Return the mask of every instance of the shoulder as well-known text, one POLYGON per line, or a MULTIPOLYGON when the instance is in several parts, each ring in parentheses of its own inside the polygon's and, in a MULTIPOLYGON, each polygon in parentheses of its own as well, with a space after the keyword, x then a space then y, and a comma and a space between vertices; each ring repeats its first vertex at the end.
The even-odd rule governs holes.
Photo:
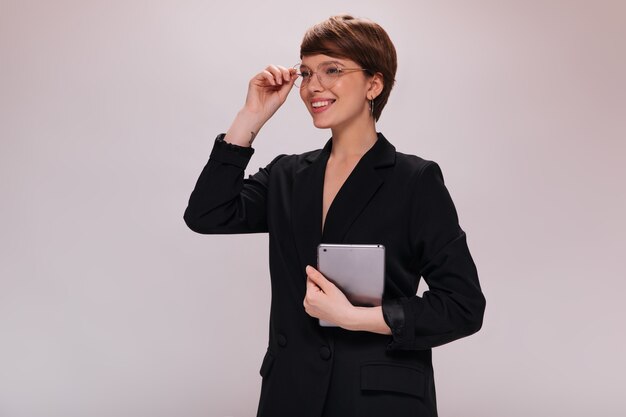
POLYGON ((287 171, 292 170, 297 170, 301 168, 309 165, 319 157, 323 149, 317 149, 298 154, 281 154, 275 157, 271 164, 275 169, 287 171))
POLYGON ((399 151, 383 134, 379 132, 379 139, 382 139, 382 143, 385 148, 385 153, 393 152, 394 156, 392 159, 394 161, 393 168, 396 176, 400 176, 404 178, 411 178, 420 176, 422 172, 426 170, 431 166, 438 166, 436 162, 424 158, 420 156, 399 151))
POLYGON ((419 156, 396 151, 396 170, 399 175, 410 178, 416 179, 420 177, 427 171, 440 171, 439 165, 435 161, 423 158, 419 156))
POLYGON ((446 188, 443 173, 440 165, 436 161, 424 158, 417 155, 396 151, 395 178, 401 178, 403 183, 407 185, 410 193, 427 193, 433 190, 442 190, 446 188))

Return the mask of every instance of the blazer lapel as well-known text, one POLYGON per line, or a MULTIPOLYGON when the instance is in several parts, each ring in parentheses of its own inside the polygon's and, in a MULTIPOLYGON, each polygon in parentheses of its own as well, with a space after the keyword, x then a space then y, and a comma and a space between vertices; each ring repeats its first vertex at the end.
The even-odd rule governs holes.
POLYGON ((395 148, 379 133, 377 142, 363 155, 338 192, 330 206, 326 218, 321 242, 328 243, 344 243, 346 235, 352 225, 384 182, 385 177, 379 168, 390 166, 395 163, 395 148))
POLYGON ((303 275, 305 265, 316 266, 316 246, 321 242, 322 202, 324 177, 326 165, 329 157, 332 141, 329 139, 323 149, 311 153, 305 157, 305 166, 296 173, 293 185, 292 215, 294 238, 301 262, 303 275))
POLYGON ((296 173, 293 194, 293 228, 296 244, 302 265, 316 265, 316 249, 319 243, 342 243, 351 226, 384 182, 384 173, 380 168, 391 166, 395 163, 395 147, 379 132, 378 140, 361 158, 334 198, 326 217, 323 234, 322 233, 322 207, 324 174, 332 146, 332 139, 328 140, 323 149, 308 155, 305 159, 307 165, 296 173))

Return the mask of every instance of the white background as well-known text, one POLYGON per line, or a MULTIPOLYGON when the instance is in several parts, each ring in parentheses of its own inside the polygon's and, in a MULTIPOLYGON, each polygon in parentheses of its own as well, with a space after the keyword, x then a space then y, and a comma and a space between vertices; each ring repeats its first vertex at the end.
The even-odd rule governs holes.
MULTIPOLYGON (((266 235, 202 236, 189 231, 181 218, 196 179, 207 160, 215 135, 226 130, 244 100, 248 79, 270 63, 289 66, 298 62, 301 37, 312 24, 343 11, 372 19, 386 28, 399 51, 397 83, 377 128, 400 150, 439 162, 456 205, 488 300, 482 332, 433 351, 440 416, 626 416, 625 306, 624 299, 626 109, 626 4, 622 1, 278 1, 0 1, 0 417, 214 417, 255 415, 261 380, 257 372, 267 343, 270 292, 266 235)), ((295 90, 284 106, 259 134, 248 173, 253 173, 279 153, 297 153, 322 147, 331 133, 315 129, 295 90)))

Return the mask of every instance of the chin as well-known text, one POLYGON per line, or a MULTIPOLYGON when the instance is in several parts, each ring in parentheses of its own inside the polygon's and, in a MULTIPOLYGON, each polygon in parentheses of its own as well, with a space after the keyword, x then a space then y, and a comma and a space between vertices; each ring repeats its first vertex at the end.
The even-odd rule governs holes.
POLYGON ((332 123, 322 120, 314 118, 313 119, 313 123, 316 128, 323 129, 328 129, 332 127, 332 123))
POLYGON ((321 129, 329 129, 333 126, 329 125, 331 124, 319 122, 314 121, 313 123, 316 128, 321 129))

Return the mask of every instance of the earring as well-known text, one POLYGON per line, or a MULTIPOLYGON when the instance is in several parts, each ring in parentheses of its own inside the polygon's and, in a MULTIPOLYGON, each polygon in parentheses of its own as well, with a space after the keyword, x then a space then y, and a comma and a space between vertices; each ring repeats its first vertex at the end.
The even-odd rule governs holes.
POLYGON ((369 102, 370 100, 370 113, 372 116, 373 118, 374 114, 374 99, 370 99, 369 102))

